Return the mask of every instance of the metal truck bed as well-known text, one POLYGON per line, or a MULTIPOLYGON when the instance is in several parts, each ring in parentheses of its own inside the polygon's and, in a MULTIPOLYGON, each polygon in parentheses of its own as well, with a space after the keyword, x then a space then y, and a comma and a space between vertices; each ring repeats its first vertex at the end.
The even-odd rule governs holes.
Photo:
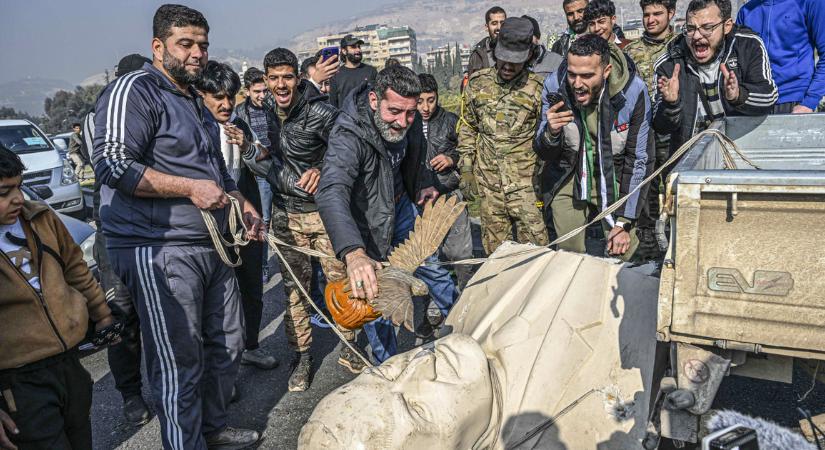
POLYGON ((819 359, 825 359, 825 114, 727 118, 711 125, 733 139, 746 157, 763 170, 756 170, 734 153, 737 170, 725 170, 721 143, 710 135, 695 143, 670 175, 671 187, 668 195, 671 230, 670 247, 663 267, 659 301, 658 336, 660 340, 706 345, 735 350, 819 359))

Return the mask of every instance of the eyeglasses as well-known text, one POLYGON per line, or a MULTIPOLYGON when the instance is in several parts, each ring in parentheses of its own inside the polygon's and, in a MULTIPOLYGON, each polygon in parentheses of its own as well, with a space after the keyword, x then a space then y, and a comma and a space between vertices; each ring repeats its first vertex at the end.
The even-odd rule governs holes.
POLYGON ((716 28, 725 23, 724 20, 720 22, 713 25, 708 24, 698 27, 689 25, 685 27, 684 34, 688 37, 692 36, 699 30, 700 35, 706 38, 710 36, 716 28))

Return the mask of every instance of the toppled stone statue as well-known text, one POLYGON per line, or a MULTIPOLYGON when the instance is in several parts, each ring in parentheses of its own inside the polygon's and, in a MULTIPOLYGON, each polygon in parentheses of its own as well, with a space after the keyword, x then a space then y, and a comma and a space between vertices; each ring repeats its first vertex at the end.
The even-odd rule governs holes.
POLYGON ((318 405, 299 436, 299 449, 354 449, 626 449, 641 448, 647 422, 654 355, 658 281, 639 270, 588 256, 505 242, 474 276, 446 321, 453 333, 428 345, 395 356, 330 393, 318 405))

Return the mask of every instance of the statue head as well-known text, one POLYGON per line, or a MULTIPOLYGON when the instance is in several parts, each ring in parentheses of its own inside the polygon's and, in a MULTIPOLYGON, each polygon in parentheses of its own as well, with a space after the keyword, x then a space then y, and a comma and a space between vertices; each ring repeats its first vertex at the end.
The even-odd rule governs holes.
POLYGON ((319 403, 300 435, 298 448, 354 449, 391 448, 470 448, 487 430, 494 408, 493 383, 487 357, 477 342, 464 334, 452 334, 419 349, 394 356, 378 367, 366 370, 356 379, 332 392, 319 403))

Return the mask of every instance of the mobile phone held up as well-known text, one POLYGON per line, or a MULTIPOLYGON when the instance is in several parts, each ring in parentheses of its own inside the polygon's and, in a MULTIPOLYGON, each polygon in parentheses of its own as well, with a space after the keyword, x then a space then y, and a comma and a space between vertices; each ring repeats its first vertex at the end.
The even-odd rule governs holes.
POLYGON ((334 55, 338 55, 339 53, 339 48, 336 46, 332 46, 330 47, 326 47, 321 50, 321 56, 323 60, 327 60, 334 55))
POLYGON ((564 97, 558 92, 552 92, 547 95, 548 106, 551 107, 560 102, 564 102, 564 104, 561 108, 556 111, 558 112, 562 112, 570 109, 564 101, 564 97))

